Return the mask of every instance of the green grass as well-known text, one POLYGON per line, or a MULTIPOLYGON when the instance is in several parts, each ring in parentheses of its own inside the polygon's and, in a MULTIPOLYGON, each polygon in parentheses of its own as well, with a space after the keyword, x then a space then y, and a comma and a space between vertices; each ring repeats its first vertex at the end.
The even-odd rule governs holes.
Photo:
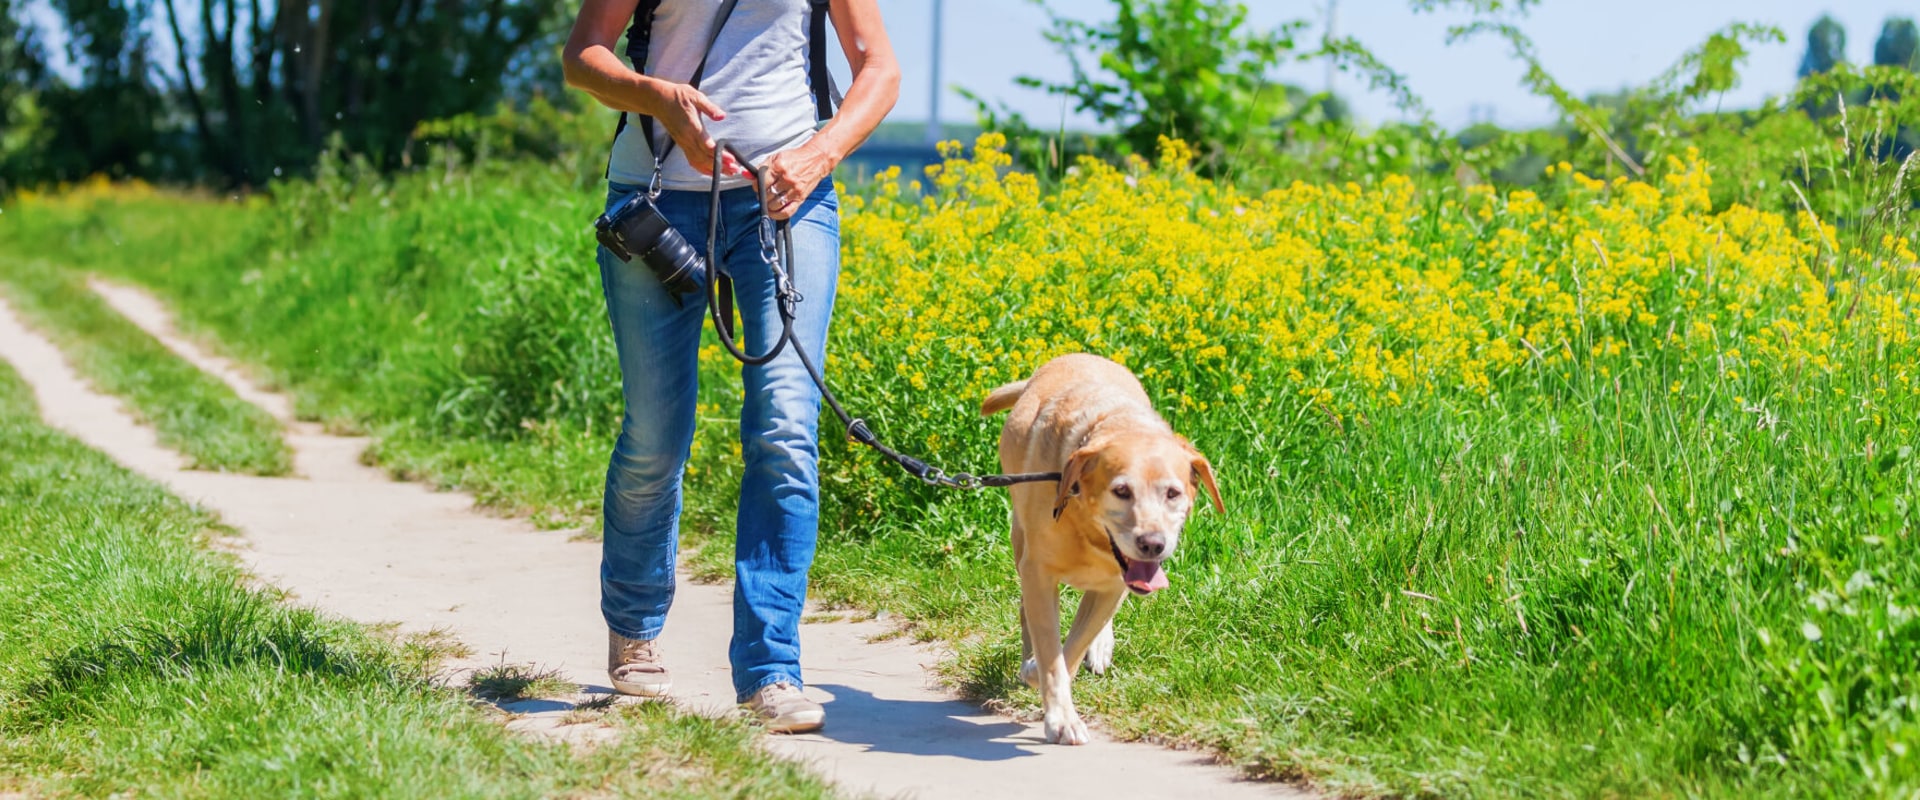
POLYGON ((467 683, 468 690, 477 696, 490 701, 498 702, 563 696, 576 693, 577 686, 566 681, 559 670, 541 670, 524 665, 510 664, 498 664, 477 670, 470 674, 467 683))
POLYGON ((635 704, 579 713, 579 722, 613 725, 622 735, 589 751, 510 735, 462 695, 433 683, 427 663, 450 649, 446 642, 391 644, 351 624, 278 604, 267 593, 243 588, 239 571, 200 547, 211 519, 62 434, 41 425, 26 388, 11 369, 0 363, 0 563, 0 790, 47 796, 338 797, 550 797, 555 796, 828 797, 832 791, 797 766, 765 756, 749 726, 680 714, 665 704, 635 704))
MULTIPOLYGON (((1215 412, 1169 410, 1174 427, 1200 443, 1220 470, 1230 514, 1198 513, 1170 569, 1173 588, 1122 608, 1115 670, 1075 684, 1082 709, 1123 735, 1202 742, 1255 774, 1304 778, 1344 793, 1419 796, 1904 796, 1919 786, 1920 551, 1913 525, 1920 484, 1909 439, 1920 417, 1911 347, 1839 351, 1835 371, 1727 376, 1710 364, 1647 357, 1610 374, 1582 367, 1507 382, 1490 398, 1462 394, 1338 419, 1291 398, 1264 410, 1218 398, 1215 412)), ((370 429, 383 437, 376 457, 392 468, 474 490, 503 507, 590 525, 620 398, 585 222, 598 208, 593 192, 557 171, 523 168, 499 173, 407 176, 390 183, 333 179, 281 187, 278 212, 241 231, 246 257, 194 257, 118 269, 168 296, 184 315, 292 388, 306 412, 370 429)), ((917 485, 842 443, 828 422, 816 598, 890 610, 957 649, 946 671, 973 694, 1031 708, 1036 698, 1014 679, 1019 640, 1003 495, 940 493, 917 485)), ((703 569, 724 574, 737 468, 732 444, 739 383, 731 364, 703 361, 701 427, 686 495, 689 533, 703 569)), ((835 369, 841 395, 884 433, 939 431, 948 468, 988 470, 998 421, 973 417, 978 398, 899 390, 897 378, 835 369)), ((155 197, 100 205, 96 223, 130 230, 205 206, 155 197)), ((59 213, 27 209, 46 230, 59 228, 59 213)))
POLYGON ((100 390, 123 398, 134 415, 155 428, 163 444, 186 455, 192 468, 280 476, 291 470, 291 452, 281 437, 281 427, 269 414, 237 397, 229 387, 187 362, 120 315, 87 286, 84 274, 36 257, 22 256, 11 250, 0 254, 0 290, 31 324, 52 338, 78 370, 100 390))

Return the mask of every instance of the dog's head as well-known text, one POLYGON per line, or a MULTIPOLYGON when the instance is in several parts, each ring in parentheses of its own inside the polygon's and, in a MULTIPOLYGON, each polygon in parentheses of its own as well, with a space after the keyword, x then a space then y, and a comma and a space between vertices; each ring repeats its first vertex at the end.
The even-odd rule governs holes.
POLYGON ((1211 463, 1184 438, 1169 434, 1164 436, 1118 437, 1076 451, 1063 469, 1053 514, 1057 518, 1076 502, 1104 535, 1129 589, 1141 596, 1169 585, 1160 563, 1174 552, 1198 490, 1204 487, 1217 510, 1224 512, 1211 463))

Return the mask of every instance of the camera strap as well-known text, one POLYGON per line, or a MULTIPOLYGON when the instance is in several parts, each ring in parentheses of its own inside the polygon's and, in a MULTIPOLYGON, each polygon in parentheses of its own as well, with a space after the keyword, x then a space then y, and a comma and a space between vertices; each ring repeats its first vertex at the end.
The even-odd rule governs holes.
MULTIPOLYGON (((698 89, 714 45, 721 31, 737 4, 737 0, 723 0, 708 35, 702 57, 688 83, 691 88, 698 89)), ((670 135, 664 145, 656 146, 655 119, 649 115, 641 115, 640 119, 649 148, 656 150, 652 183, 655 194, 661 180, 660 176, 666 160, 676 143, 670 135)))

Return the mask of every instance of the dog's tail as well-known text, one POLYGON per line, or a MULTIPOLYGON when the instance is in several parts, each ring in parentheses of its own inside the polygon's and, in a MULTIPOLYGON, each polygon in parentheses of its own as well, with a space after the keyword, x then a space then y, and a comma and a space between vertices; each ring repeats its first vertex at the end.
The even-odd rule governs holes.
POLYGON ((982 403, 981 414, 987 416, 1003 411, 1013 406, 1027 388, 1029 381, 1024 380, 1013 383, 1007 384, 993 390, 982 403))

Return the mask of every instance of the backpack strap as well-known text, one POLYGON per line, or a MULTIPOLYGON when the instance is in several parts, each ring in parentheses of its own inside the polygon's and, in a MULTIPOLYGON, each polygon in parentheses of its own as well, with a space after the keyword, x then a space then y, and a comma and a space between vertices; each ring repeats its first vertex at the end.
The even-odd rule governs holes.
MULTIPOLYGON (((724 25, 737 4, 737 0, 725 0, 720 6, 710 30, 702 56, 689 82, 690 87, 698 89, 714 45, 724 25)), ((658 148, 655 158, 655 173, 664 168, 665 161, 676 144, 669 136, 666 143, 658 148)), ((643 114, 640 118, 644 130, 649 148, 654 149, 656 140, 654 118, 643 114)), ((636 65, 636 69, 644 69, 644 63, 636 65)))
MULTIPOLYGON (((639 0, 634 19, 628 30, 627 56, 634 69, 644 74, 651 36, 653 19, 661 0, 639 0)), ((714 44, 724 25, 737 4, 737 0, 725 0, 718 11, 709 33, 703 55, 688 84, 697 89, 700 83, 714 44)), ((655 149, 656 133, 653 117, 639 114, 650 151, 655 149)), ((675 145, 670 136, 667 143, 658 149, 655 158, 656 173, 675 145)), ((627 125, 629 113, 623 111, 616 127, 615 141, 627 125)), ((607 172, 610 177, 611 155, 607 172)))
POLYGON ((830 0, 810 0, 811 11, 808 39, 809 84, 815 101, 817 120, 823 122, 833 117, 835 107, 844 101, 829 72, 826 51, 826 28, 830 0))
MULTIPOLYGON (((662 0, 638 0, 633 19, 628 29, 626 53, 629 62, 637 72, 644 72, 646 60, 649 52, 653 18, 662 0)), ((615 142, 628 124, 628 113, 623 111, 619 116, 614 136, 615 142)), ((610 178, 611 163, 612 157, 610 153, 605 176, 610 178)), ((651 148, 651 137, 648 144, 651 148)))
MULTIPOLYGON (((843 97, 837 87, 829 70, 826 52, 826 28, 831 0, 809 0, 810 12, 808 39, 809 86, 815 100, 817 120, 823 122, 832 118, 835 108, 843 103, 843 97)), ((633 19, 628 29, 626 54, 631 65, 636 71, 644 73, 650 47, 653 19, 662 0, 638 0, 633 19)), ((727 0, 719 10, 701 61, 689 85, 697 88, 713 45, 724 23, 731 13, 737 0, 727 0)), ((640 116, 650 150, 655 146, 654 122, 650 116, 640 116)), ((622 111, 614 135, 615 142, 628 124, 630 113, 622 111)), ((656 165, 662 165, 674 144, 670 138, 656 158, 656 165)), ((611 154, 605 175, 610 176, 611 154)))

